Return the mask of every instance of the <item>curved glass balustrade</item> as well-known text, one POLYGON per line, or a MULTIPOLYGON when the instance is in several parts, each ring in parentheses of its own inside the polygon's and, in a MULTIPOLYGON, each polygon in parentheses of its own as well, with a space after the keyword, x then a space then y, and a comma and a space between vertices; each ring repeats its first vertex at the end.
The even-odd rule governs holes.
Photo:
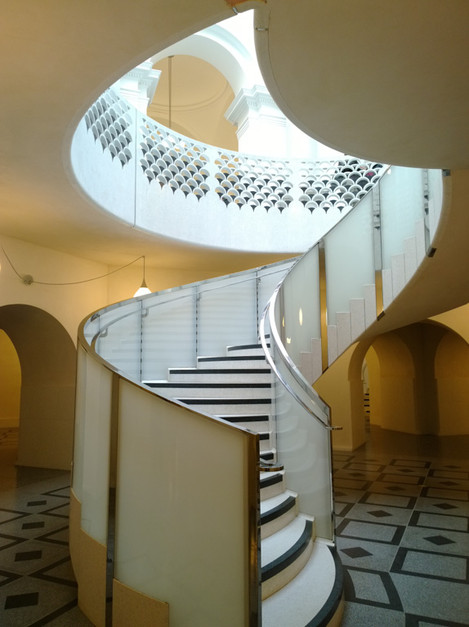
MULTIPOLYGON (((260 322, 260 334, 264 349, 279 380, 275 393, 274 416, 277 426, 277 463, 285 466, 290 487, 299 493, 301 510, 316 517, 319 535, 333 539, 333 527, 330 515, 332 499, 331 432, 329 409, 318 396, 311 385, 329 365, 371 325, 410 279, 430 247, 436 230, 443 200, 441 172, 392 167, 360 204, 294 264, 268 303, 260 322)), ((340 426, 340 416, 334 416, 334 422, 340 426)))
MULTIPOLYGON (((168 366, 195 366, 197 355, 223 354, 228 344, 257 342, 257 323, 265 303, 292 262, 281 262, 274 265, 132 299, 98 311, 82 324, 79 340, 73 492, 81 507, 80 530, 111 555, 107 576, 140 595, 170 604, 172 624, 214 625, 220 615, 229 616, 228 624, 257 624, 260 609, 259 590, 259 436, 238 426, 195 412, 180 403, 158 396, 139 382, 145 379, 166 378, 168 366), (198 577, 202 563, 205 575, 198 577)), ((79 559, 80 572, 95 572, 106 580, 106 552, 101 557, 83 551, 79 559)), ((105 620, 105 596, 100 597, 98 587, 89 591, 81 584, 82 605, 98 605, 99 611, 93 616, 99 625, 105 620)))

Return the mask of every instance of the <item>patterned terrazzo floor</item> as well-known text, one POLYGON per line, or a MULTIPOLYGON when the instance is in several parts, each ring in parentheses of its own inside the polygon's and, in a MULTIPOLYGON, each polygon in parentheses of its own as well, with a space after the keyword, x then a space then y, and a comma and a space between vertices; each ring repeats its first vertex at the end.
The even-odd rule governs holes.
MULTIPOLYGON (((353 453, 334 453, 337 538, 338 551, 345 570, 345 611, 342 626, 347 627, 428 627, 435 626, 458 627, 469 626, 469 436, 461 438, 442 438, 409 436, 373 429, 369 442, 353 453)), ((0 431, 0 625, 7 627, 29 627, 47 625, 54 627, 91 627, 90 623, 77 608, 76 586, 71 567, 68 550, 69 472, 15 467, 17 434, 15 430, 0 431)))
POLYGON ((469 624, 469 436, 440 438, 429 436, 418 437, 383 431, 373 428, 369 443, 352 454, 334 453, 334 473, 337 541, 338 551, 345 570, 345 609, 343 626, 374 627, 428 627, 432 626, 461 627, 469 624))
POLYGON ((0 626, 5 627, 38 627, 46 624, 55 627, 88 627, 92 625, 77 607, 77 588, 71 566, 68 547, 68 518, 70 473, 61 471, 15 467, 17 440, 17 429, 0 430, 0 626))

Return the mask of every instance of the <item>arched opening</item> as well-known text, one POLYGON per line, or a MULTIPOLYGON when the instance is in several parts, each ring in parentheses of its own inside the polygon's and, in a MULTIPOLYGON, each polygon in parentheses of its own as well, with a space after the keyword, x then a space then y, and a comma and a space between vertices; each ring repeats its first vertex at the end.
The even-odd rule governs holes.
POLYGON ((369 418, 371 427, 380 427, 387 430, 416 434, 451 435, 469 433, 469 346, 459 335, 441 325, 428 322, 413 324, 379 336, 371 342, 358 343, 349 363, 349 378, 351 401, 352 429, 357 432, 363 429, 362 425, 364 412, 358 390, 369 388, 369 418))
POLYGON ((17 354, 21 372, 21 389, 19 407, 19 435, 17 465, 61 469, 70 469, 73 435, 76 359, 76 349, 70 337, 64 328, 53 316, 38 308, 26 305, 7 305, 0 308, 0 327, 9 338, 17 354))
POLYGON ((365 355, 369 376, 370 388, 370 424, 379 426, 383 428, 412 433, 415 433, 415 409, 414 386, 415 372, 411 353, 403 341, 395 332, 382 335, 375 339, 365 355))
POLYGON ((176 55, 158 61, 154 66, 161 74, 154 97, 147 110, 148 116, 179 133, 198 141, 232 150, 238 150, 238 143, 235 127, 226 119, 224 114, 233 100, 234 94, 229 82, 219 70, 203 59, 188 55, 176 55))
POLYGON ((19 358, 14 345, 10 338, 4 330, 0 328, 0 429, 18 429, 19 425, 20 403, 21 379, 21 368, 19 358))
POLYGON ((20 405, 21 379, 21 368, 19 358, 13 343, 4 330, 0 329, 0 445, 2 469, 2 479, 6 479, 5 464, 7 468, 14 466, 17 458, 20 405))

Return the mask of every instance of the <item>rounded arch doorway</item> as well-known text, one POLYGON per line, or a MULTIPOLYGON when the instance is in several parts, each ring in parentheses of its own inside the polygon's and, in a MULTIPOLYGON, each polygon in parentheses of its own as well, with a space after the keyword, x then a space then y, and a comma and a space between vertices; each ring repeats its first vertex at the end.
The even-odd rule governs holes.
POLYGON ((70 469, 73 435, 76 359, 76 350, 73 342, 68 333, 58 320, 44 310, 28 305, 17 304, 0 307, 0 327, 10 340, 18 357, 21 374, 21 386, 19 406, 19 435, 17 465, 58 469, 70 469))

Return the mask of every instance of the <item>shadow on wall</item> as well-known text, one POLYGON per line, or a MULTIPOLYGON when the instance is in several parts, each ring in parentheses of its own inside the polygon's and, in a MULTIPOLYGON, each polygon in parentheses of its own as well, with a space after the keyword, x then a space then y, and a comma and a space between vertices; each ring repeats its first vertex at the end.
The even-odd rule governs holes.
POLYGON ((11 340, 18 356, 21 370, 21 385, 19 423, 18 465, 26 466, 69 470, 72 456, 76 367, 76 349, 72 340, 62 325, 50 314, 38 308, 27 305, 7 305, 0 308, 0 326, 11 340))

